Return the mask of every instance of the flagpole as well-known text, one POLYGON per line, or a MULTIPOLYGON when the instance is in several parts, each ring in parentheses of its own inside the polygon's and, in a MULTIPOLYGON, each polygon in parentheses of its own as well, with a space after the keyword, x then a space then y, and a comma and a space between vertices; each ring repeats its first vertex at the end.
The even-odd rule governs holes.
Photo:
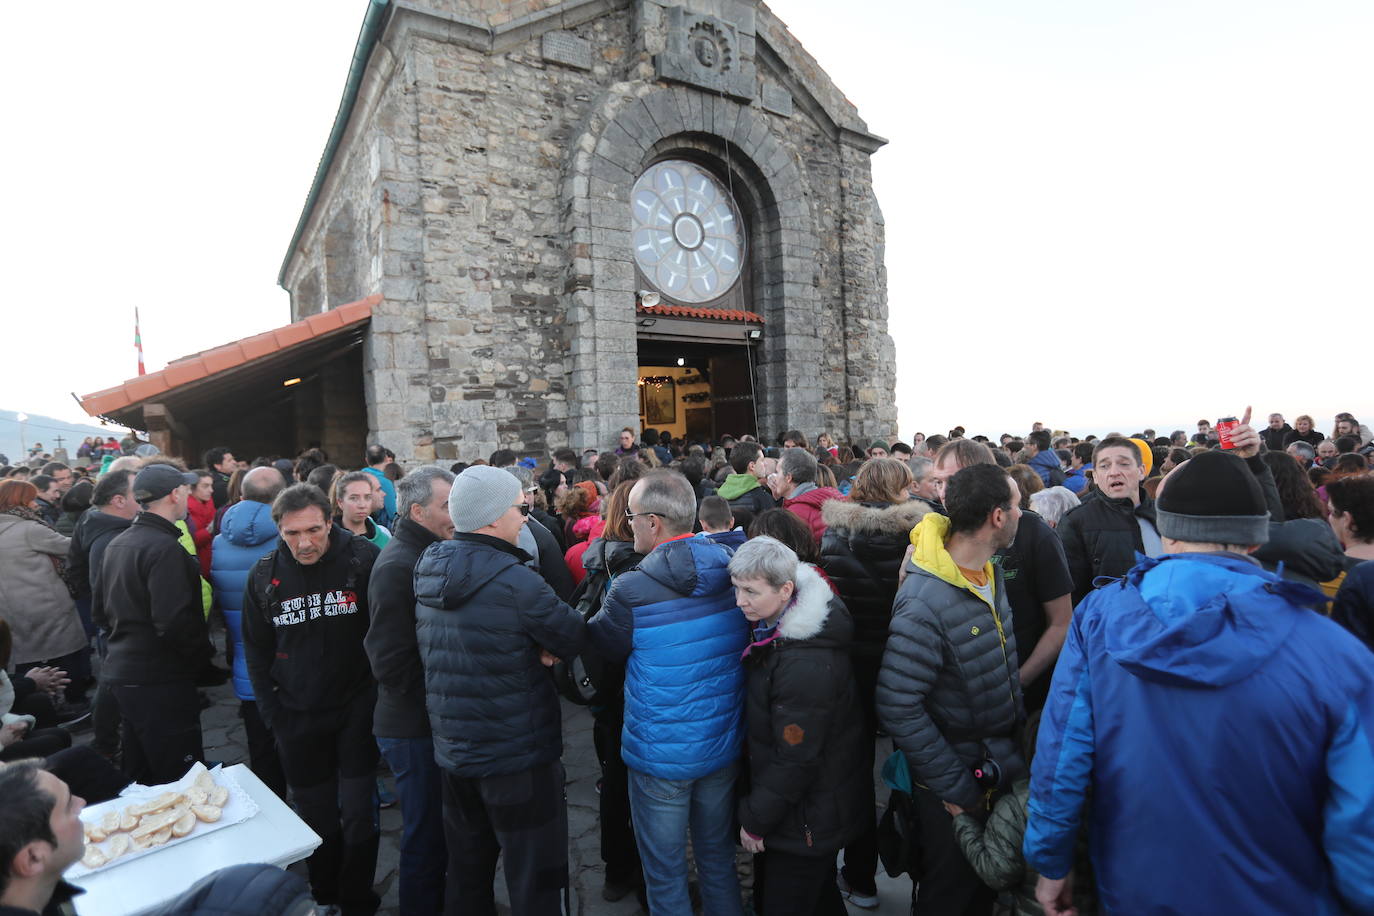
POLYGON ((137 352, 138 370, 138 375, 142 376, 146 374, 141 336, 139 315, 138 308, 135 306, 135 336, 134 341, 137 352))

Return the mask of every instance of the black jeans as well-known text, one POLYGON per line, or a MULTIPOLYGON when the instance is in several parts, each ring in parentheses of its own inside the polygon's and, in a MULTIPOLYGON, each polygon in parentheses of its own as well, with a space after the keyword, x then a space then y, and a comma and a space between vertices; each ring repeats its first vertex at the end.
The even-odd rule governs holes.
POLYGON ((818 856, 804 856, 772 850, 754 856, 755 874, 755 912, 765 916, 848 916, 836 880, 835 851, 818 856))
POLYGON ((570 912, 568 857, 568 831, 563 765, 557 760, 515 773, 488 777, 459 777, 448 771, 443 772, 444 824, 449 856, 449 879, 456 893, 445 900, 445 913, 454 916, 496 916, 493 883, 498 856, 502 856, 511 912, 523 916, 557 916, 570 912))
POLYGON ((345 916, 372 916, 381 902, 373 890, 379 839, 375 776, 379 753, 371 732, 375 693, 369 689, 342 708, 308 713, 279 710, 271 726, 298 815, 322 838, 322 843, 306 862, 312 891, 319 904, 337 904, 345 916))
POLYGON ((201 708, 194 682, 152 685, 110 685, 123 720, 122 745, 122 769, 132 780, 148 786, 179 780, 194 762, 204 760, 200 718, 201 708))
POLYGON ((283 800, 287 800, 287 781, 272 733, 262 721, 256 702, 244 700, 240 702, 240 716, 244 724, 249 753, 250 767, 263 783, 283 800))
POLYGON ((864 724, 861 765, 870 777, 866 782, 864 806, 861 816, 863 820, 863 832, 843 850, 843 873, 846 881, 853 890, 865 894, 876 894, 876 874, 878 862, 876 800, 871 776, 874 766, 878 726, 875 703, 876 684, 882 657, 853 655, 852 663, 864 724))
POLYGON ((599 821, 601 836, 601 855, 605 865, 606 883, 636 886, 644 882, 633 828, 629 798, 628 771, 621 755, 623 708, 605 707, 594 713, 593 738, 602 773, 602 781, 599 799, 599 821))
POLYGON ((954 834, 953 821, 936 795, 927 789, 913 787, 913 801, 919 821, 920 854, 921 859, 919 876, 914 865, 911 875, 916 886, 913 892, 912 916, 990 916, 997 894, 984 884, 968 862, 954 834))
POLYGON ((60 728, 36 729, 27 733, 23 739, 0 750, 0 762, 10 762, 23 759, 43 758, 70 747, 72 742, 71 734, 60 728))

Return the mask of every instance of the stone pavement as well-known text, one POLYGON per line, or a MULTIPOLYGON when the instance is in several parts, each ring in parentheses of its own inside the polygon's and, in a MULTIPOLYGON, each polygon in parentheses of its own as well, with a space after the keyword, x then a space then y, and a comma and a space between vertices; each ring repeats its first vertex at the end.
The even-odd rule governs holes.
MULTIPOLYGON (((614 904, 602 900, 603 868, 599 852, 597 782, 600 774, 591 736, 592 718, 585 708, 564 702, 564 764, 566 770, 574 915, 584 916, 644 916, 633 894, 614 904)), ((230 684, 208 690, 213 705, 201 715, 206 759, 228 765, 248 762, 247 741, 230 684)), ((397 916, 397 873, 401 820, 399 806, 381 811, 382 836, 376 875, 376 890, 383 897, 383 916, 397 916)), ((878 910, 849 909, 852 914, 876 913, 884 916, 909 913, 911 885, 905 876, 896 881, 880 874, 879 886, 880 904, 878 910)), ((498 869, 496 891, 501 914, 506 914, 504 881, 498 869)), ((740 852, 742 882, 747 886, 751 877, 750 856, 740 852)), ((391 775, 382 770, 386 787, 395 790, 391 775)), ((89 740, 89 730, 77 736, 79 740, 89 740)), ((884 789, 879 798, 887 797, 884 789)))

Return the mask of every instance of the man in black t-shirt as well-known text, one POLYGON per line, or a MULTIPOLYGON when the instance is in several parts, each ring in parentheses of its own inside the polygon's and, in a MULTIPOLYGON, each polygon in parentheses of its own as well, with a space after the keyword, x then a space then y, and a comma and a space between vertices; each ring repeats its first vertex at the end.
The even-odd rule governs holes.
MULTIPOLYGON (((994 555, 994 561, 1001 565, 1013 622, 1021 683, 1027 713, 1044 705, 1055 661, 1066 637, 1072 613, 1072 581, 1062 543, 1053 530, 1035 513, 1024 510, 1012 545, 994 555)), ((991 450, 965 440, 953 440, 937 452, 931 474, 939 497, 943 501, 945 482, 957 471, 974 463, 996 463, 991 450)))

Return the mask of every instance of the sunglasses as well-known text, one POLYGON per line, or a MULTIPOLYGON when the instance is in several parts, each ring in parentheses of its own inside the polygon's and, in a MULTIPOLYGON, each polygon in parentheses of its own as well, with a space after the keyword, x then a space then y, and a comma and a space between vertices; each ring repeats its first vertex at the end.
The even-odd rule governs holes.
POLYGON ((513 505, 512 508, 517 508, 522 516, 527 517, 530 515, 530 507, 523 502, 517 505, 513 505))

